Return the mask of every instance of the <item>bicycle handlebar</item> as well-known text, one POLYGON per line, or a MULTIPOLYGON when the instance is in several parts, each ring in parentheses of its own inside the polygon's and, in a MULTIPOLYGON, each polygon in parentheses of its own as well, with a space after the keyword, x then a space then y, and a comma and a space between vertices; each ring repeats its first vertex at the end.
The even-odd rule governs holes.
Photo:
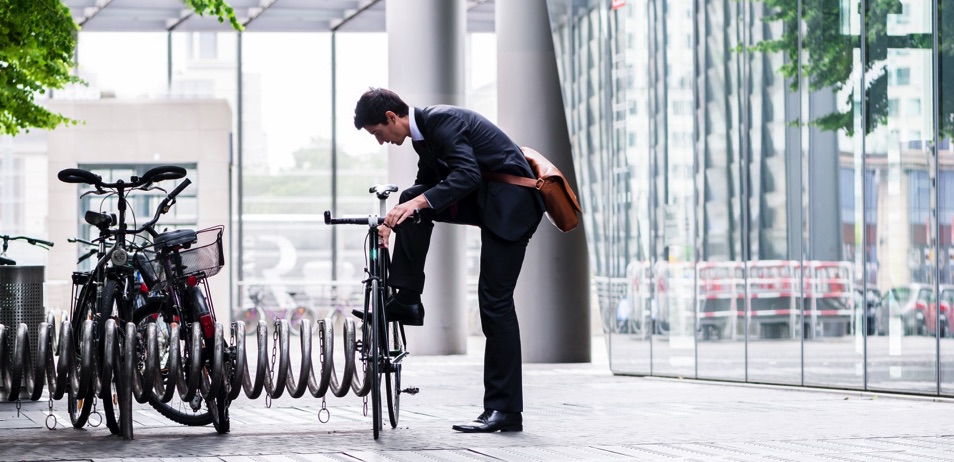
POLYGON ((67 183, 85 183, 94 185, 102 183, 102 178, 98 175, 96 175, 91 172, 85 170, 74 168, 67 168, 59 172, 57 176, 60 181, 67 183))
MULTIPOLYGON (((374 215, 358 216, 350 216, 334 218, 331 215, 331 211, 324 211, 324 222, 329 225, 348 224, 374 226, 381 226, 384 222, 384 217, 374 215)), ((412 216, 407 218, 415 223, 420 223, 420 211, 415 209, 412 216)))
POLYGON ((148 184, 158 181, 179 179, 186 176, 186 170, 182 167, 170 165, 165 165, 152 168, 143 174, 138 180, 144 184, 148 184))
POLYGON ((47 248, 55 246, 53 242, 31 237, 25 236, 18 236, 0 235, 0 238, 3 242, 3 249, 6 250, 8 241, 19 240, 23 240, 32 245, 38 246, 42 248, 47 248))
POLYGON ((167 199, 173 199, 191 184, 191 179, 186 178, 183 182, 167 195, 167 199))
POLYGON ((184 168, 172 165, 165 165, 152 168, 139 177, 133 176, 128 183, 122 179, 112 183, 103 182, 102 177, 86 170, 75 168, 69 168, 61 170, 57 175, 58 180, 67 183, 84 183, 94 186, 98 189, 106 188, 110 188, 114 189, 118 188, 129 189, 136 188, 160 181, 178 179, 185 177, 187 172, 184 168))
POLYGON ((149 221, 145 223, 139 228, 128 231, 126 233, 137 234, 147 231, 154 237, 159 234, 151 227, 157 222, 161 215, 166 213, 169 211, 169 207, 175 203, 175 197, 179 194, 192 183, 190 179, 186 178, 185 180, 165 197, 160 203, 153 218, 149 221))

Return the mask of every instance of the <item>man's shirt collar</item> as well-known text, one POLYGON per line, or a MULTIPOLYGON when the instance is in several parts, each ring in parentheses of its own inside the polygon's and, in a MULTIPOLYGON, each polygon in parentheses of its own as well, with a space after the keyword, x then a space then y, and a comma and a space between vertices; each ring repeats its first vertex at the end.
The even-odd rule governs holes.
POLYGON ((409 110, 409 122, 410 130, 412 141, 423 141, 423 136, 418 127, 416 121, 416 109, 412 106, 409 110))

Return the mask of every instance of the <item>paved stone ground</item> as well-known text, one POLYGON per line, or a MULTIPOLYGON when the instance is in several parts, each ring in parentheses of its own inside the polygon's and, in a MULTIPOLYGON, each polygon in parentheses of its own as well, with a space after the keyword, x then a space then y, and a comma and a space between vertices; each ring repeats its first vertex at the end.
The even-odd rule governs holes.
MULTIPOLYGON (((352 396, 327 399, 332 419, 323 425, 317 418, 321 400, 281 398, 267 410, 263 400, 238 399, 231 407, 232 433, 220 436, 210 427, 189 428, 170 422, 146 405, 135 405, 135 441, 126 441, 110 435, 105 426, 77 430, 69 427, 65 402, 54 402, 54 413, 61 425, 53 432, 43 428, 48 402, 26 402, 20 418, 13 403, 0 403, 0 460, 174 460, 275 461, 298 460, 333 461, 470 461, 493 460, 520 461, 611 461, 634 460, 710 461, 907 461, 954 460, 954 402, 946 400, 670 379, 613 376, 608 369, 600 338, 596 338, 593 364, 525 365, 525 432, 504 434, 461 434, 450 430, 453 424, 472 420, 481 410, 481 356, 410 357, 405 364, 404 383, 420 387, 420 394, 403 398, 400 424, 396 429, 386 428, 377 442, 372 438, 370 418, 362 415, 362 399, 352 396)), ((480 339, 474 338, 469 351, 482 351, 480 339)))

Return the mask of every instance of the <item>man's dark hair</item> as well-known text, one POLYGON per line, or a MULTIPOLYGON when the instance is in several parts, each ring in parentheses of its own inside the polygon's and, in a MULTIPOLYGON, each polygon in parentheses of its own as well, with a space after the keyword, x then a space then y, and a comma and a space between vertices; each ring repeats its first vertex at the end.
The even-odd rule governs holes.
POLYGON ((387 123, 386 112, 391 111, 400 117, 408 116, 409 110, 409 106, 395 93, 387 89, 379 88, 371 88, 361 96, 358 101, 355 108, 354 125, 359 131, 366 126, 387 123))

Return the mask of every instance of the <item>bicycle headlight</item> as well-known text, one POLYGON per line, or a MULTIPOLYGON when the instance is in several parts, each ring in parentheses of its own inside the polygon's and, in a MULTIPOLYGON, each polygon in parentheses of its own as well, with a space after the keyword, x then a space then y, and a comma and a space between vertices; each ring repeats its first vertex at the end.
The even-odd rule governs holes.
POLYGON ((122 266, 126 264, 128 260, 128 255, 123 249, 117 249, 112 252, 111 257, 111 261, 114 266, 122 266))

